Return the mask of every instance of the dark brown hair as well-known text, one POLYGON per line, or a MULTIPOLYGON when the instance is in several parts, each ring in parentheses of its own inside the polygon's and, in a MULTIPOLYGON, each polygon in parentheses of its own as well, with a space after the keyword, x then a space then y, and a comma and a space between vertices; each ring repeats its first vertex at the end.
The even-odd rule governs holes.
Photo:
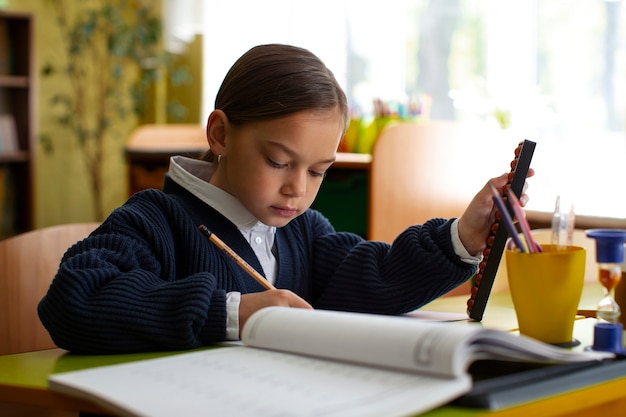
MULTIPOLYGON (((347 125, 349 114, 347 100, 345 94, 332 73, 318 57, 306 49, 289 45, 275 44, 255 46, 237 60, 227 73, 216 97, 215 108, 223 111, 228 118, 229 122, 237 126, 250 122, 270 120, 307 110, 327 110, 337 107, 344 116, 344 120, 347 125)), ((210 151, 201 159, 213 160, 213 156, 210 151)))

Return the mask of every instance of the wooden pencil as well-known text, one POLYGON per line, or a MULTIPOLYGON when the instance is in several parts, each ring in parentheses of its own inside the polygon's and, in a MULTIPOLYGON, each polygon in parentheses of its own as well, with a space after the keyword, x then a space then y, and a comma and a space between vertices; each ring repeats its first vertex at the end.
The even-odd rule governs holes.
POLYGON ((273 290, 277 289, 273 285, 251 266, 232 249, 213 233, 205 226, 202 224, 197 227, 206 237, 220 249, 234 260, 238 265, 267 290, 273 290))

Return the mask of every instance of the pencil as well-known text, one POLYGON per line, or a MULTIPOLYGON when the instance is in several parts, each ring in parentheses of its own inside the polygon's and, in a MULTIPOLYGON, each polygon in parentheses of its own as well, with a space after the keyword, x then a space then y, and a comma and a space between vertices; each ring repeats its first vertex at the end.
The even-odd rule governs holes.
POLYGON ((525 246, 520 238, 509 213, 501 197, 493 184, 489 181, 489 186, 491 190, 493 195, 493 199, 501 215, 501 219, 507 229, 512 240, 521 252, 526 252, 525 246))
POLYGON ((509 201, 522 230, 522 233, 526 239, 529 250, 529 252, 534 253, 538 252, 540 253, 544 251, 539 244, 532 239, 532 233, 528 222, 524 214, 519 200, 512 190, 509 189, 508 194, 509 201))
POLYGON ((267 290, 275 290, 276 288, 234 251, 205 226, 202 224, 197 227, 206 237, 220 249, 229 256, 246 272, 267 290))

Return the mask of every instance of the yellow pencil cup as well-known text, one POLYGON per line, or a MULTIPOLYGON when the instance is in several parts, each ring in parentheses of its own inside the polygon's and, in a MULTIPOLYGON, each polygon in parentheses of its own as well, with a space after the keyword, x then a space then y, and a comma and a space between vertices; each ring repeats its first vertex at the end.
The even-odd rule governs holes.
POLYGON ((556 245, 542 245, 544 253, 531 253, 508 250, 505 252, 510 292, 515 310, 520 333, 543 342, 565 346, 575 344, 573 336, 573 326, 584 283, 586 253, 584 248, 576 246, 567 246, 559 250, 556 245))

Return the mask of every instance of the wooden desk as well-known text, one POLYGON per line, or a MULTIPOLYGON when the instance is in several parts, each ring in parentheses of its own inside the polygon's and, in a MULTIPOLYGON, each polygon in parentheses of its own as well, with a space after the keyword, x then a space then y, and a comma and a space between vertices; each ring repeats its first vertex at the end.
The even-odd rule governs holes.
MULTIPOLYGON (((517 331, 517 320, 509 291, 491 292, 486 308, 483 319, 481 322, 484 327, 507 331, 517 331)), ((466 314, 466 302, 469 297, 465 295, 461 296, 456 296, 442 297, 424 306, 422 310, 438 312, 446 312, 462 314, 466 314)), ((587 282, 584 287, 579 306, 579 310, 595 310, 599 301, 603 296, 602 288, 598 282, 587 282)))
MULTIPOLYGON (((163 352, 140 354, 92 356, 70 355, 60 349, 42 351, 11 355, 0 356, 0 403, 27 405, 51 409, 100 413, 106 412, 95 404, 52 392, 47 389, 47 376, 52 373, 68 371, 158 357, 173 354, 172 352, 163 352)), ((424 414, 430 417, 459 416, 526 416, 530 415, 545 416, 582 416, 586 415, 621 416, 626 408, 626 378, 622 378, 534 402, 494 412, 485 410, 446 406, 424 414)), ((483 324, 487 327, 514 330, 516 322, 509 295, 505 293, 492 294, 488 303, 483 324)), ((435 311, 464 313, 466 297, 462 296, 440 298, 423 309, 435 311)), ((580 348, 591 343, 594 320, 589 319, 576 321, 575 335, 582 342, 580 348)), ((597 302, 597 293, 602 294, 598 284, 588 284, 585 289, 580 306, 585 309, 594 307, 597 302)))
POLYGON ((26 353, 0 356, 0 404, 14 404, 39 407, 47 409, 108 414, 106 410, 93 403, 52 392, 47 389, 47 378, 49 374, 134 361, 144 359, 155 358, 173 354, 169 352, 159 352, 135 354, 94 356, 86 355, 69 355, 67 351, 60 349, 51 349, 26 353))
POLYGON ((193 157, 200 157, 208 148, 208 144, 203 126, 199 124, 151 124, 139 126, 132 134, 125 147, 126 158, 129 165, 129 191, 131 195, 140 190, 148 188, 162 189, 163 178, 169 166, 169 158, 174 155, 183 155, 193 157))

